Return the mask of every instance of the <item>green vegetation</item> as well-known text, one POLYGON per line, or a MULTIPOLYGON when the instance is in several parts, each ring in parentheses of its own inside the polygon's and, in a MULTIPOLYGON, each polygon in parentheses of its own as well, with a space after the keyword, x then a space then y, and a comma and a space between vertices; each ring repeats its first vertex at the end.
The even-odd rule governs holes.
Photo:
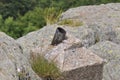
POLYGON ((20 15, 18 14, 24 15, 27 11, 32 10, 36 7, 37 1, 38 0, 0 0, 0 13, 3 17, 4 19, 9 17, 10 16, 14 18, 16 18, 20 15))
POLYGON ((62 12, 62 10, 57 9, 53 7, 49 8, 46 8, 44 11, 44 18, 46 22, 47 25, 53 24, 57 22, 62 12))
MULTIPOLYGON (((72 7, 75 7, 83 5, 89 5, 105 3, 116 2, 120 2, 120 0, 58 0, 60 1, 56 0, 0 0, 0 31, 2 31, 6 33, 14 38, 18 38, 28 33, 29 32, 39 29, 46 25, 56 23, 58 19, 59 18, 62 11, 66 11, 68 9, 72 7)), ((70 22, 68 21, 68 23, 72 23, 70 22)), ((67 22, 66 20, 65 23, 67 22)))
POLYGON ((49 62, 42 56, 39 56, 32 58, 32 63, 31 64, 33 69, 40 77, 47 78, 51 78, 55 79, 61 76, 61 74, 59 70, 54 63, 55 62, 49 62))
POLYGON ((72 26, 73 27, 82 26, 83 24, 84 23, 78 20, 68 19, 64 19, 66 20, 62 20, 59 24, 60 25, 72 26))
POLYGON ((19 16, 15 21, 13 17, 9 17, 5 19, 4 20, 1 14, 0 17, 0 31, 6 32, 7 34, 15 38, 21 37, 22 36, 28 33, 29 32, 39 29, 46 25, 45 21, 43 17, 43 12, 41 11, 44 11, 40 8, 36 8, 32 11, 28 11, 24 16, 19 16))

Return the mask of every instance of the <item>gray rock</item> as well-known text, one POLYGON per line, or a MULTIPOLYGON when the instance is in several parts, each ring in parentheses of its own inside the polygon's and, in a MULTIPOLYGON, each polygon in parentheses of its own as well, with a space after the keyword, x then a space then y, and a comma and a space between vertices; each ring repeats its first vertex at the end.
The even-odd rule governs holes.
POLYGON ((110 3, 108 4, 95 5, 89 6, 83 6, 75 8, 71 8, 62 14, 61 18, 60 19, 60 20, 69 19, 76 19, 82 21, 84 23, 89 25, 90 24, 98 24, 100 26, 106 26, 119 27, 120 25, 120 13, 119 15, 120 11, 120 3, 110 3))
MULTIPOLYGON (((99 57, 87 49, 81 46, 82 44, 80 40, 76 38, 71 36, 72 35, 67 35, 68 38, 61 43, 56 46, 52 47, 54 48, 49 51, 49 52, 44 54, 44 57, 49 61, 53 61, 55 63, 62 73, 65 80, 102 80, 103 63, 103 60, 99 57), (77 43, 81 43, 81 45, 79 44, 77 43)), ((34 51, 34 53, 39 53, 41 52, 37 52, 36 48, 34 51)))
MULTIPOLYGON (((119 56, 119 51, 120 47, 117 45, 120 45, 120 28, 119 30, 120 24, 120 3, 108 3, 110 4, 105 4, 90 6, 85 6, 74 8, 72 8, 63 13, 60 19, 61 20, 68 19, 79 20, 83 22, 84 24, 81 26, 77 27, 73 27, 56 25, 57 24, 53 25, 46 26, 40 30, 32 32, 18 39, 17 38, 17 43, 19 43, 20 44, 22 49, 23 49, 23 55, 24 53, 25 57, 30 58, 30 54, 36 52, 34 51, 38 52, 34 55, 38 54, 43 54, 47 53, 53 49, 54 47, 50 45, 54 35, 55 31, 57 27, 63 27, 66 31, 67 33, 72 35, 79 39, 80 41, 80 43, 79 44, 85 47, 90 49, 94 52, 99 56, 107 60, 107 63, 104 68, 104 80, 119 80, 119 74, 120 76, 119 69, 120 71, 119 56), (114 66, 116 67, 113 67, 114 66)), ((72 49, 70 48, 75 47, 73 46, 69 48, 72 49)))
POLYGON ((96 24, 92 25, 89 25, 88 28, 92 29, 95 35, 94 34, 95 42, 96 43, 100 41, 104 41, 108 40, 109 41, 113 41, 114 43, 114 40, 117 36, 116 29, 115 31, 114 27, 109 26, 105 26, 103 27, 96 24))
POLYGON ((100 42, 95 45, 94 45, 88 49, 92 50, 95 54, 96 54, 102 58, 106 60, 106 64, 104 65, 103 76, 103 80, 119 80, 120 70, 120 46, 119 46, 116 44, 109 41, 104 41, 106 42, 100 42))
POLYGON ((55 31, 57 27, 61 27, 66 30, 67 35, 68 34, 71 34, 77 38, 81 40, 82 44, 84 47, 88 47, 94 44, 95 42, 94 35, 94 31, 93 33, 92 29, 85 27, 85 25, 80 27, 74 27, 76 28, 66 26, 56 25, 52 25, 50 26, 46 26, 43 28, 37 31, 32 32, 18 39, 17 40, 18 43, 22 46, 23 52, 25 55, 26 56, 29 58, 31 51, 32 48, 41 48, 41 50, 39 49, 41 53, 45 53, 49 51, 51 48, 50 44, 51 44, 55 31))
MULTIPOLYGON (((87 47, 88 47, 100 41, 104 41, 108 40, 118 44, 120 44, 120 39, 119 35, 120 29, 116 34, 116 30, 117 26, 119 29, 120 25, 120 3, 111 3, 107 4, 96 5, 86 6, 82 6, 74 8, 70 8, 70 9, 63 13, 62 14, 60 20, 61 21, 67 19, 71 19, 81 21, 86 25, 86 24, 88 25, 91 30, 92 28, 92 35, 94 35, 94 37, 95 38, 90 38, 93 37, 93 36, 88 36, 90 37, 89 39, 85 39, 83 42, 85 43, 83 44, 87 43, 87 46, 85 45, 87 47)), ((84 29, 83 32, 85 32, 84 29)), ((91 35, 90 33, 89 35, 91 35)), ((79 38, 78 36, 77 38, 79 38)))
POLYGON ((17 41, 21 46, 23 50, 24 55, 28 58, 30 58, 30 55, 32 48, 40 48, 41 49, 40 52, 42 53, 47 52, 48 49, 49 51, 49 47, 52 41, 55 31, 57 27, 55 26, 49 26, 45 27, 37 31, 36 31, 29 33, 26 35, 18 39, 17 40, 17 41))
MULTIPOLYGON (((67 34, 70 34, 74 36, 73 40, 75 37, 79 39, 77 43, 73 44, 72 46, 68 45, 69 47, 64 56, 68 56, 68 58, 66 58, 66 65, 69 60, 70 57, 70 61, 70 63, 75 62, 77 61, 71 58, 75 58, 76 57, 79 61, 78 57, 80 54, 75 51, 83 51, 83 53, 87 51, 87 49, 83 49, 79 47, 84 47, 88 48, 98 55, 99 56, 107 61, 104 68, 103 80, 119 80, 120 70, 120 45, 120 28, 119 30, 120 24, 120 3, 108 3, 110 4, 105 4, 90 6, 81 6, 83 7, 72 8, 63 13, 60 19, 61 20, 67 19, 71 19, 81 21, 84 23, 82 26, 77 27, 73 27, 56 25, 57 24, 53 25, 46 26, 43 28, 37 31, 32 32, 16 40, 16 41, 12 38, 1 32, 0 33, 0 80, 18 80, 18 72, 21 70, 25 70, 25 74, 29 72, 29 76, 31 77, 31 80, 41 80, 34 72, 31 68, 31 67, 28 60, 30 58, 30 54, 33 53, 36 55, 39 54, 45 54, 54 53, 54 50, 58 49, 60 47, 59 51, 64 50, 62 50, 65 46, 61 48, 60 45, 59 45, 55 47, 50 45, 52 41, 55 31, 57 27, 62 27, 66 30, 67 34), (73 55, 74 51, 77 56, 77 57, 73 55)), ((72 75, 79 75, 78 71, 82 73, 87 72, 83 75, 85 75, 90 72, 91 76, 92 69, 94 73, 96 73, 100 72, 101 75, 102 71, 102 66, 99 67, 99 65, 94 67, 94 66, 86 68, 83 71, 83 68, 79 69, 73 70, 73 73, 77 73, 75 74, 71 74, 71 71, 65 74, 70 74, 69 77, 72 77, 72 75), (95 70, 98 69, 98 72, 95 70)), ((63 58, 62 54, 60 57, 56 58, 56 61, 61 61, 59 60, 63 58)), ((68 65, 68 67, 73 67, 73 65, 68 65)), ((84 58, 86 59, 84 54, 84 58)), ((97 80, 96 77, 94 78, 97 80)), ((53 54, 52 57, 54 57, 53 54)), ((47 55, 46 58, 48 58, 47 55)), ((75 78, 74 80, 77 78, 73 77, 75 78)))
POLYGON ((120 45, 120 28, 116 28, 115 33, 116 31, 116 36, 113 40, 113 42, 119 45, 120 45))
POLYGON ((18 39, 17 40, 18 43, 22 46, 23 52, 25 55, 26 56, 29 58, 31 51, 31 49, 37 47, 41 48, 41 52, 40 50, 41 53, 45 53, 49 51, 51 48, 50 44, 51 44, 55 31, 57 27, 61 27, 66 30, 67 34, 70 34, 81 40, 83 46, 87 48, 95 44, 100 41, 106 41, 104 40, 114 41, 114 39, 115 39, 117 35, 114 29, 112 28, 114 27, 101 27, 97 25, 89 25, 91 26, 84 25, 80 27, 72 27, 66 26, 56 25, 52 25, 50 26, 46 26, 43 28, 37 31, 32 32, 18 39))
POLYGON ((80 39, 84 47, 89 48, 87 47, 91 47, 90 46, 95 44, 95 38, 94 37, 95 35, 93 30, 89 28, 88 27, 87 25, 83 25, 83 26, 75 28, 71 28, 67 27, 69 33, 76 37, 76 38, 80 39))
MULTIPOLYGON (((26 73, 29 73, 29 75, 28 75, 31 79, 32 80, 41 80, 34 72, 31 68, 30 64, 26 57, 23 55, 22 50, 19 44, 12 38, 1 32, 0 33, 0 80, 20 80, 17 78, 21 75, 18 74, 22 72, 19 71, 21 71, 21 67, 22 67, 24 68, 26 73)), ((27 77, 27 76, 23 76, 26 77, 27 77)))

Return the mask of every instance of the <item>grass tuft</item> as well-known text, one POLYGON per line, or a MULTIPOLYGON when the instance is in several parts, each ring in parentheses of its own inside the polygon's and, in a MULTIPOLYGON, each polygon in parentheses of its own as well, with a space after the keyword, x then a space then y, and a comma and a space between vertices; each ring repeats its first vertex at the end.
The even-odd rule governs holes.
POLYGON ((52 24, 57 23, 58 19, 59 19, 62 12, 62 10, 59 10, 53 7, 49 7, 51 8, 45 8, 44 13, 44 18, 46 22, 47 25, 51 25, 52 24))
POLYGON ((38 56, 34 58, 32 58, 32 68, 39 76, 43 78, 48 78, 46 77, 55 79, 59 77, 60 77, 61 74, 59 70, 54 63, 55 62, 49 62, 42 56, 38 56))
POLYGON ((63 21, 59 22, 59 25, 63 25, 75 27, 84 25, 82 24, 84 23, 78 20, 68 19, 64 19, 66 20, 61 20, 63 21))

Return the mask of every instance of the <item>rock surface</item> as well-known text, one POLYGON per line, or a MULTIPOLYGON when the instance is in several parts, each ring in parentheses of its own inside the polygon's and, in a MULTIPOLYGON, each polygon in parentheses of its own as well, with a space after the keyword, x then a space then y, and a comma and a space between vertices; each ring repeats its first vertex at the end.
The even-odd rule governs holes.
POLYGON ((52 25, 50 26, 46 26, 43 28, 37 31, 32 32, 28 34, 27 35, 22 37, 18 39, 17 40, 17 41, 21 46, 23 50, 23 52, 26 56, 30 56, 31 49, 34 48, 42 48, 40 49, 42 50, 38 49, 41 53, 47 53, 45 52, 49 51, 50 45, 52 41, 55 31, 57 27, 61 27, 65 29, 69 35, 70 34, 71 34, 77 38, 81 40, 81 42, 84 47, 88 47, 95 44, 94 33, 92 30, 93 29, 87 28, 86 28, 85 24, 84 26, 72 28, 72 27, 57 25, 52 25))
POLYGON ((90 6, 83 6, 75 8, 72 8, 63 13, 60 20, 67 19, 77 19, 84 22, 84 23, 89 25, 92 24, 96 24, 100 26, 107 26, 120 27, 120 13, 119 15, 120 11, 120 3, 111 3, 107 4, 96 5, 90 6))
MULTIPOLYGON (((56 46, 53 46, 53 49, 52 49, 48 52, 44 54, 44 56, 48 61, 52 61, 56 63, 57 67, 59 68, 63 75, 65 80, 102 80, 103 67, 103 63, 104 63, 102 59, 93 53, 89 50, 83 47, 82 48, 82 44, 80 40, 76 38, 69 35, 67 35, 67 39, 63 41, 63 42, 56 46)), ((36 48, 31 51, 35 54, 39 53, 40 55, 40 52, 37 52, 36 48)), ((42 53, 41 55, 43 55, 42 53)))
POLYGON ((116 44, 109 41, 104 41, 106 42, 102 42, 95 44, 97 45, 94 45, 88 49, 92 50, 95 54, 96 54, 101 57, 101 58, 106 59, 106 64, 104 65, 103 76, 103 80, 119 80, 120 79, 119 74, 120 76, 120 46, 116 44))
POLYGON ((82 45, 87 48, 88 48, 93 45, 99 42, 106 41, 106 40, 111 41, 115 43, 120 43, 120 39, 119 36, 120 34, 118 30, 116 29, 118 28, 114 29, 113 27, 107 27, 109 26, 103 27, 97 25, 93 25, 89 26, 85 25, 78 27, 60 26, 62 25, 52 25, 50 26, 46 26, 43 28, 37 31, 32 32, 26 35, 27 36, 20 37, 22 38, 17 39, 17 41, 21 46, 23 50, 23 52, 27 57, 30 56, 31 49, 34 48, 42 48, 40 49, 42 50, 38 49, 41 53, 47 53, 45 52, 49 51, 49 47, 51 49, 50 45, 52 41, 55 31, 57 27, 61 27, 65 29, 68 33, 68 34, 72 34, 70 35, 74 36, 80 40, 81 40, 82 45))
POLYGON ((103 80, 119 80, 120 70, 120 13, 120 3, 111 3, 109 4, 105 4, 90 6, 85 6, 74 8, 72 8, 63 13, 60 20, 68 19, 72 19, 75 20, 75 19, 85 22, 83 23, 88 25, 88 28, 90 28, 94 34, 94 38, 95 44, 94 43, 91 47, 87 48, 91 50, 99 56, 107 61, 104 68, 103 73, 103 80))
MULTIPOLYGON (((28 71, 25 72, 29 72, 32 79, 33 80, 41 80, 34 72, 31 68, 28 60, 30 59, 30 54, 36 51, 37 53, 35 54, 44 54, 50 52, 56 48, 50 45, 54 35, 55 31, 57 27, 63 27, 67 32, 69 34, 79 39, 77 44, 80 45, 82 45, 82 47, 86 47, 86 48, 91 50, 96 54, 107 61, 104 68, 103 72, 103 80, 119 80, 120 70, 120 23, 120 3, 111 3, 109 4, 105 4, 90 6, 85 6, 74 8, 72 8, 63 13, 60 19, 61 20, 67 19, 71 19, 75 20, 76 19, 82 21, 84 24, 82 26, 76 27, 72 27, 61 25, 55 25, 57 24, 47 26, 37 31, 32 32, 16 40, 16 41, 12 38, 1 32, 0 33, 0 63, 1 61, 0 68, 0 80, 18 80, 18 76, 16 70, 22 69, 20 68, 23 67, 28 71)), ((76 75, 78 70, 79 72, 85 71, 90 68, 92 69, 90 70, 94 70, 97 68, 93 66, 94 67, 89 67, 84 70, 83 69, 75 70, 76 75)), ((68 53, 73 51, 69 49, 68 53)), ((70 74, 68 73, 67 73, 65 74, 70 74)), ((73 76, 71 75, 70 75, 68 76, 73 76)), ((59 44, 58 47, 60 46, 59 44)))
POLYGON ((28 76, 24 76, 24 78, 30 77, 32 80, 40 80, 40 79, 34 72, 31 68, 30 64, 26 57, 23 55, 22 50, 19 44, 12 38, 1 32, 0 33, 0 80, 19 80, 18 78, 20 77, 19 72, 20 74, 20 70, 23 70, 20 68, 24 68, 25 69, 25 73, 29 73, 29 74, 28 76))
MULTIPOLYGON (((119 34, 120 28, 119 30, 120 24, 120 3, 111 3, 107 4, 96 5, 88 6, 83 6, 75 8, 71 8, 62 14, 61 19, 60 17, 60 21, 67 19, 71 19, 81 21, 85 24, 83 25, 88 25, 89 28, 93 30, 94 31, 92 31, 95 38, 96 39, 91 39, 92 45, 94 44, 94 40, 96 44, 96 42, 108 40, 114 42, 118 44, 120 43, 120 37, 119 39, 120 32, 119 34)), ((91 46, 86 46, 88 47, 92 46, 90 45, 91 46)), ((89 44, 88 42, 87 45, 89 44)), ((79 38, 78 36, 77 38, 79 38)))

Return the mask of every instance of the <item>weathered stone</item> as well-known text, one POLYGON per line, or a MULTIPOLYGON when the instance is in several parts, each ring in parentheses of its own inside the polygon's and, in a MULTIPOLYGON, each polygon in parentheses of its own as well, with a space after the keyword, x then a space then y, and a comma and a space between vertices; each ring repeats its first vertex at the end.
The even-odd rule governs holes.
POLYGON ((77 38, 81 40, 81 42, 84 47, 88 47, 95 44, 94 31, 93 33, 92 29, 85 27, 87 26, 76 27, 76 28, 65 26, 56 25, 52 25, 50 26, 46 26, 43 28, 37 31, 32 32, 18 39, 17 40, 17 41, 21 46, 23 50, 24 55, 29 58, 31 51, 31 49, 36 48, 36 50, 37 50, 42 53, 45 53, 49 51, 50 49, 51 51, 51 46, 50 46, 54 35, 55 33, 55 31, 57 27, 61 27, 66 30, 67 33, 70 34, 71 34, 77 38))
POLYGON ((83 47, 82 48, 80 44, 78 45, 77 43, 81 43, 80 40, 72 37, 68 37, 68 39, 56 46, 51 50, 47 53, 46 52, 45 57, 48 61, 52 61, 55 62, 57 66, 60 70, 62 72, 63 72, 65 80, 102 80, 102 76, 103 64, 103 60, 101 58, 94 54, 90 51, 83 47))
POLYGON ((51 44, 55 31, 57 27, 55 26, 51 26, 49 27, 45 27, 37 31, 36 31, 29 33, 26 35, 18 39, 17 40, 17 41, 21 46, 23 50, 24 55, 28 58, 30 58, 31 49, 36 48, 40 48, 38 50, 42 53, 46 52, 47 50, 48 48, 49 50, 49 45, 51 44))
POLYGON ((116 36, 113 40, 112 42, 116 43, 116 44, 120 45, 120 28, 116 28, 115 30, 116 36))
MULTIPOLYGON (((80 40, 76 38, 71 36, 72 35, 67 35, 67 40, 64 40, 63 42, 56 46, 52 46, 54 47, 46 53, 45 52, 44 56, 48 61, 52 61, 56 63, 57 66, 63 74, 65 80, 102 80, 102 76, 103 64, 103 60, 99 57, 96 55, 95 55, 90 51, 83 47, 82 48, 82 44, 80 40)), ((39 48, 38 47, 36 51, 36 48, 34 48, 32 52, 35 54, 36 53, 40 53, 38 49, 41 49, 39 48)))
POLYGON ((119 30, 120 24, 120 3, 109 3, 111 4, 106 4, 90 6, 85 6, 74 8, 72 8, 62 14, 61 20, 67 19, 71 19, 81 21, 83 22, 83 25, 78 27, 74 27, 55 25, 50 25, 43 28, 37 31, 32 32, 18 39, 17 38, 17 42, 12 38, 1 32, 0 33, 0 80, 14 80, 18 79, 16 71, 23 70, 23 66, 25 68, 26 72, 29 72, 29 74, 32 80, 40 80, 40 79, 34 72, 31 68, 31 67, 28 60, 26 59, 30 57, 30 53, 34 53, 35 55, 40 54, 45 54, 45 58, 51 60, 54 58, 54 60, 57 64, 57 65, 64 73, 67 79, 71 80, 71 79, 75 80, 79 80, 78 77, 79 76, 81 80, 96 80, 100 79, 102 75, 100 75, 102 72, 102 67, 103 67, 102 63, 98 63, 97 66, 95 63, 99 62, 98 59, 92 57, 96 56, 93 53, 87 49, 86 48, 88 48, 101 57, 107 61, 104 68, 103 79, 104 80, 119 80, 120 70, 120 40, 120 28, 119 30), (57 46, 52 46, 50 45, 54 35, 54 33, 57 27, 61 27, 65 29, 67 33, 68 33, 74 36, 74 37, 70 38, 70 41, 62 41, 64 42, 57 46), (81 63, 84 60, 86 60, 85 63, 81 63), (92 62, 94 64, 88 65, 88 64, 92 62), (87 79, 86 75, 87 76, 89 76, 89 79, 87 79), (93 54, 94 56, 91 57, 92 53, 93 54), (92 60, 91 62, 88 60, 92 60), (86 67, 82 67, 85 66, 86 64, 86 67), (80 58, 85 58, 82 60, 83 59, 80 58), (58 53, 61 52, 60 54, 58 53), (98 74, 93 74, 96 73, 98 74))
POLYGON ((116 44, 109 41, 104 41, 106 42, 102 42, 95 44, 97 45, 94 45, 88 49, 92 50, 95 54, 96 54, 102 58, 106 60, 106 64, 104 65, 103 76, 103 80, 119 80, 120 73, 119 69, 120 71, 120 46, 116 44))
POLYGON ((76 44, 71 47, 70 47, 68 51, 72 49, 74 47, 80 47, 81 45, 88 48, 91 46, 93 47, 90 48, 90 49, 94 47, 94 49, 92 49, 97 55, 109 61, 104 68, 104 80, 119 80, 119 74, 120 76, 119 70, 119 49, 120 49, 118 45, 120 45, 120 29, 119 31, 120 23, 120 3, 109 3, 111 4, 106 4, 90 6, 85 6, 74 8, 69 9, 69 10, 62 14, 61 20, 67 19, 71 19, 75 20, 76 19, 82 21, 84 24, 82 26, 78 27, 73 27, 56 25, 52 25, 46 26, 40 30, 30 33, 18 39, 17 41, 21 46, 23 50, 24 55, 29 58, 31 52, 38 52, 35 54, 44 54, 49 52, 55 49, 55 47, 50 45, 54 35, 54 33, 57 27, 63 27, 66 31, 68 33, 74 36, 80 40, 80 43, 78 40, 79 45, 76 45, 76 44), (115 57, 116 54, 118 57, 115 57), (107 42, 109 41, 110 41, 112 42, 107 42), (106 42, 107 39, 108 41, 106 42), (91 45, 95 45, 93 46, 91 45), (112 43, 113 42, 115 43, 112 43), (97 47, 98 46, 100 47, 97 47), (111 49, 113 50, 110 50, 111 49), (114 66, 116 67, 113 67, 114 66))
POLYGON ((95 5, 89 6, 82 6, 75 8, 71 8, 62 14, 61 18, 60 19, 60 20, 69 19, 76 19, 82 21, 84 23, 89 25, 90 24, 96 24, 100 26, 104 26, 102 27, 106 26, 119 27, 120 25, 120 14, 119 16, 120 10, 120 3, 110 3, 108 4, 95 5))
POLYGON ((114 28, 114 27, 109 26, 105 26, 103 27, 96 24, 92 25, 89 25, 88 28, 92 29, 94 33, 95 43, 99 42, 100 41, 106 41, 106 40, 110 41, 114 41, 114 40, 117 36, 116 32, 114 28))
POLYGON ((87 47, 91 47, 90 46, 95 44, 95 40, 94 36, 95 36, 94 32, 90 27, 89 29, 87 25, 85 25, 80 27, 74 28, 65 27, 67 28, 65 29, 71 34, 77 38, 80 39, 84 47, 89 48, 87 47))
POLYGON ((41 80, 32 69, 29 63, 29 62, 25 56, 23 55, 22 50, 19 44, 12 38, 1 32, 0 33, 0 80, 18 80, 19 74, 18 74, 21 69, 21 67, 24 67, 26 73, 29 73, 28 77, 29 75, 31 79, 32 80, 41 80))

